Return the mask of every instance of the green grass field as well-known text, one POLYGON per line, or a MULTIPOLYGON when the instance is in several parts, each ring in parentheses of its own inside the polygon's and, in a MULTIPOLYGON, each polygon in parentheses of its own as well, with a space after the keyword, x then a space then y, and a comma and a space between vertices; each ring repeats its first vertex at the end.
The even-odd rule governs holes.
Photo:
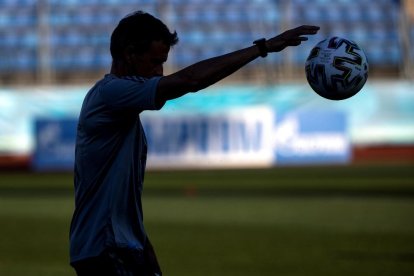
MULTIPOLYGON (((165 276, 250 275, 354 275, 411 275, 414 270, 414 165, 388 165, 285 168, 254 170, 178 171, 152 171, 147 174, 144 195, 144 207, 146 227, 157 251, 165 276)), ((1 173, 0 178, 0 275, 75 275, 68 265, 68 231, 73 204, 72 175, 64 174, 1 173)))

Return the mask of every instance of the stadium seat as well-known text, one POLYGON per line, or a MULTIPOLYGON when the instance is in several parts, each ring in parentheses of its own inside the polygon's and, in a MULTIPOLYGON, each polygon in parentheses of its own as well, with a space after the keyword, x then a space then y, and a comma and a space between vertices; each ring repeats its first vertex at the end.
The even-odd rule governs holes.
MULTIPOLYGON (((288 26, 294 26, 302 24, 317 24, 321 26, 321 32, 302 47, 293 50, 286 56, 270 55, 266 62, 278 64, 289 62, 301 67, 312 46, 325 37, 332 35, 342 35, 354 40, 363 47, 370 59, 372 65, 398 65, 403 58, 401 35, 398 28, 400 11, 399 1, 389 0, 293 0, 288 2, 283 0, 209 0, 173 0, 163 1, 141 0, 48 0, 48 9, 40 10, 36 0, 0 0, 0 46, 2 62, 0 66, 0 74, 11 68, 24 72, 40 67, 39 48, 46 42, 50 43, 52 70, 72 69, 75 73, 78 68, 88 68, 92 71, 106 68, 110 62, 108 53, 110 34, 119 20, 132 11, 141 9, 164 19, 167 25, 178 32, 181 43, 173 51, 170 62, 177 68, 205 58, 225 53, 249 45, 255 39, 269 36, 282 30, 288 26), (39 26, 47 22, 47 34, 40 34, 39 26), (19 61, 15 63, 7 61, 7 56, 17 56, 19 61)), ((410 41, 414 42, 414 23, 409 30, 410 41)), ((414 52, 414 43, 411 43, 411 53, 414 52)), ((414 54, 408 55, 414 59, 414 54)))

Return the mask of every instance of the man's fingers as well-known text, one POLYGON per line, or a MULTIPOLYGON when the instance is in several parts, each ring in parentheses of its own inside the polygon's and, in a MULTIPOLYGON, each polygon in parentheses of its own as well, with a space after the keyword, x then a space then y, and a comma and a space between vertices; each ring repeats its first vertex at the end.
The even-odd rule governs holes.
POLYGON ((311 35, 315 34, 319 31, 320 27, 311 25, 303 25, 296 28, 288 30, 281 34, 269 40, 270 44, 268 44, 270 51, 277 52, 282 50, 288 46, 298 46, 303 42, 308 40, 308 36, 307 38, 306 35, 311 35))
POLYGON ((315 34, 319 31, 320 27, 318 26, 304 25, 299 27, 295 29, 294 29, 296 34, 300 35, 315 34))
POLYGON ((303 25, 297 28, 299 28, 305 30, 310 30, 308 31, 314 30, 316 31, 320 29, 320 28, 319 26, 307 25, 303 25))
POLYGON ((285 42, 289 44, 291 43, 295 43, 297 42, 302 43, 300 42, 307 41, 308 39, 308 37, 296 36, 298 37, 294 37, 286 39, 285 38, 285 42))

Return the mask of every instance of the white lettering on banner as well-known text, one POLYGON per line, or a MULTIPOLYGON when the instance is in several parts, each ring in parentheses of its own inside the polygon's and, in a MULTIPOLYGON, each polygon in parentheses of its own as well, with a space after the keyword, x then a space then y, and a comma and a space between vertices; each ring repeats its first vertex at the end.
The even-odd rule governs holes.
POLYGON ((283 121, 280 125, 276 126, 275 134, 274 134, 276 146, 279 154, 286 156, 329 155, 342 154, 347 151, 349 144, 348 140, 344 134, 345 133, 325 132, 299 133, 299 123, 298 118, 292 116, 283 121))
POLYGON ((296 155, 300 156, 313 155, 325 155, 340 154, 347 150, 348 145, 347 141, 343 135, 335 134, 317 134, 305 135, 301 134, 303 135, 293 137, 284 144, 280 143, 277 144, 279 153, 285 155, 296 155))
POLYGON ((44 118, 38 118, 34 123, 34 128, 36 135, 36 145, 32 160, 32 168, 39 171, 54 170, 73 170, 73 163, 74 165, 77 120, 73 118, 50 119, 44 118))
POLYGON ((42 126, 38 131, 38 150, 40 150, 47 153, 47 155, 52 155, 61 159, 65 159, 69 160, 73 159, 74 153, 75 143, 75 139, 62 140, 62 125, 58 123, 50 123, 42 126))
POLYGON ((51 123, 47 125, 46 125, 41 129, 39 130, 38 137, 38 141, 39 147, 45 149, 49 147, 53 144, 56 143, 57 137, 59 137, 61 132, 61 129, 58 123, 51 123))

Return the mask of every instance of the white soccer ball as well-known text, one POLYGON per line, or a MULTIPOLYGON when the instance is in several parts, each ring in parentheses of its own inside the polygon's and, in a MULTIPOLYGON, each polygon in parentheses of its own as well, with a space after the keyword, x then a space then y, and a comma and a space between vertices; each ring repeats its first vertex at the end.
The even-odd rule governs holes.
POLYGON ((365 53, 356 43, 347 39, 339 37, 330 37, 318 43, 311 51, 307 59, 305 68, 307 80, 314 91, 322 97, 332 100, 341 100, 349 98, 353 96, 359 92, 367 81, 369 66, 365 53))

